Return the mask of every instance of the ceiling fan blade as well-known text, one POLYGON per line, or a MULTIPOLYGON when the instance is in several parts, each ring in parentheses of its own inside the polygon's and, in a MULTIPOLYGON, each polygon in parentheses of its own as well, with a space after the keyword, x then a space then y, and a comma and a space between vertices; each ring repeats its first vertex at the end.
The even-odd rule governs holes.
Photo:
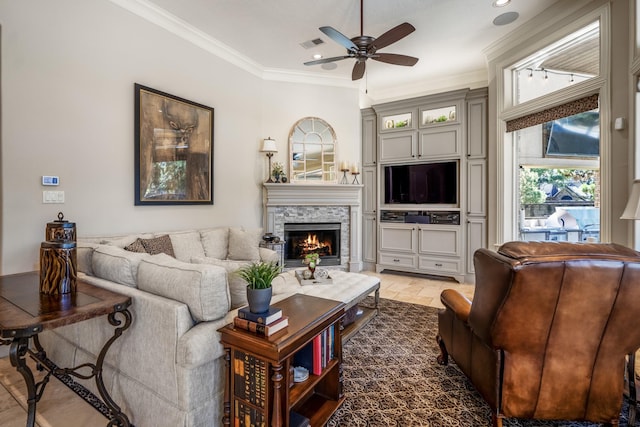
POLYGON ((405 37, 416 30, 411 24, 405 22, 389 30, 374 40, 369 49, 373 48, 374 50, 381 49, 405 37))
POLYGON ((366 66, 366 64, 365 60, 358 60, 355 64, 352 73, 352 79, 353 81, 358 80, 362 78, 364 74, 366 66))
POLYGON ((336 42, 341 45, 345 47, 348 51, 356 52, 358 49, 351 39, 341 33, 333 28, 329 26, 324 26, 319 28, 323 33, 336 42))
POLYGON ((377 53, 370 58, 377 61, 378 61, 396 65, 411 66, 415 65, 418 62, 418 58, 413 57, 409 56, 396 54, 386 53, 377 53))
POLYGON ((349 55, 344 55, 346 56, 333 57, 329 58, 325 58, 317 60, 306 62, 303 64, 308 66, 312 65, 315 65, 327 63, 341 60, 353 57, 349 55))

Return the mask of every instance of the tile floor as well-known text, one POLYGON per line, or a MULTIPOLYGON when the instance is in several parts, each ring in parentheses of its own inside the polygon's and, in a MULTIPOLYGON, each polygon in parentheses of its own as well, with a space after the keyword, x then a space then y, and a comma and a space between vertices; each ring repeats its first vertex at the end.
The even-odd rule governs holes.
MULTIPOLYGON (((106 425, 106 419, 54 378, 47 386, 41 400, 38 404, 36 424, 40 427, 71 427, 80 426, 85 427, 106 425)), ((380 297, 389 299, 435 307, 442 307, 439 296, 443 289, 451 288, 456 289, 469 298, 473 296, 474 285, 468 284, 460 284, 454 281, 444 281, 417 275, 378 273, 366 272, 381 279, 380 297)), ((14 395, 20 395, 24 396, 25 390, 23 379, 11 366, 7 357, 0 360, 0 382, 9 386, 0 386, 0 424, 4 427, 25 427, 26 419, 25 399, 15 399, 7 388, 12 389, 14 395)))

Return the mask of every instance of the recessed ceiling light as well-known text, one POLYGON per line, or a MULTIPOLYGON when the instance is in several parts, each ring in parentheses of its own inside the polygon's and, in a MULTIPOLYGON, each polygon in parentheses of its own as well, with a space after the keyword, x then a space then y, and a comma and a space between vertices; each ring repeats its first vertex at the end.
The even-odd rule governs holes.
POLYGON ((519 15, 517 12, 508 12, 502 14, 498 16, 493 20, 493 24, 497 26, 500 26, 509 24, 513 22, 518 19, 519 15))
POLYGON ((492 7, 502 7, 507 5, 510 4, 511 0, 494 0, 492 5, 494 6, 492 7))
POLYGON ((318 53, 317 53, 313 55, 313 57, 316 61, 317 60, 322 58, 322 54, 318 53))

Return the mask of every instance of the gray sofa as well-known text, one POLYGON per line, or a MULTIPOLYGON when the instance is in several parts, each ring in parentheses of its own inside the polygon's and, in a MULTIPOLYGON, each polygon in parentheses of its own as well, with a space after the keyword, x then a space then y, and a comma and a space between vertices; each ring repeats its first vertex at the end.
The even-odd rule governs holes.
MULTIPOLYGON (((109 393, 137 427, 221 426, 224 379, 224 353, 217 330, 234 319, 238 307, 246 304, 245 284, 234 273, 241 265, 258 260, 273 261, 279 258, 274 251, 258 247, 262 230, 245 230, 238 228, 222 227, 213 229, 107 237, 78 238, 78 263, 79 277, 88 283, 130 296, 132 300, 131 312, 133 320, 131 326, 113 345, 106 357, 104 379, 109 393)), ((70 367, 94 361, 103 345, 114 333, 106 318, 98 318, 43 333, 40 338, 49 358, 60 367, 70 367)), ((292 272, 286 272, 277 277, 273 284, 273 303, 297 292, 343 301, 351 307, 379 284, 378 278, 355 273, 336 272, 333 285, 300 286, 292 272)), ((92 381, 81 381, 87 388, 97 394, 92 381)))

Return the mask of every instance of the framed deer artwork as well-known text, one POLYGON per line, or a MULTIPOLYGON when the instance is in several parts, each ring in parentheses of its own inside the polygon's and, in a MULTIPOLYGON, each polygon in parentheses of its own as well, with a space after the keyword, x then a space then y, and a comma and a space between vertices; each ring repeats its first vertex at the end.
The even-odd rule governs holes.
POLYGON ((135 205, 168 205, 213 204, 213 142, 214 108, 189 101, 136 83, 135 88, 135 205))

